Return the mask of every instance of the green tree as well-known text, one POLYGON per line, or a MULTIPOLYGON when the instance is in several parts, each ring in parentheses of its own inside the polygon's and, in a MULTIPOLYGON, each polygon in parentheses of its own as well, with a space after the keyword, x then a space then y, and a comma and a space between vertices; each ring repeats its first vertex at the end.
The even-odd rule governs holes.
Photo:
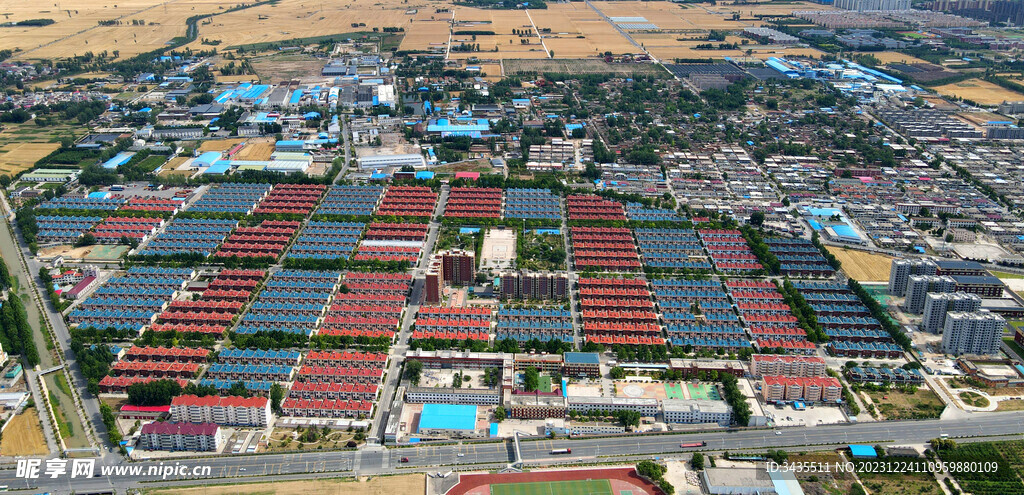
POLYGON ((279 412, 281 411, 281 404, 283 400, 284 396, 284 389, 278 383, 274 383, 271 387, 270 392, 270 399, 272 406, 273 410, 279 412))
POLYGON ((528 392, 532 392, 537 390, 539 386, 539 371, 534 367, 529 367, 524 373, 524 389, 528 392))
POLYGON ((759 229, 763 224, 765 219, 765 214, 760 211, 756 211, 750 215, 749 224, 759 229))
POLYGON ((691 460, 691 465, 694 470, 700 470, 704 468, 705 460, 703 454, 699 452, 695 452, 691 460))
POLYGON ((506 411, 503 406, 498 406, 494 412, 494 417, 495 421, 501 423, 506 417, 506 411))
POLYGON ((403 376, 413 384, 414 386, 419 384, 423 366, 422 362, 417 360, 406 361, 403 376))

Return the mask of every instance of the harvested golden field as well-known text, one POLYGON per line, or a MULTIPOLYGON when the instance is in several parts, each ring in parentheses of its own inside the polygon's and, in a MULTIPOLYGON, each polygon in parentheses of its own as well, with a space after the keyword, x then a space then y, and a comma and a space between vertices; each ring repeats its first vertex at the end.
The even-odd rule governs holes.
POLYGON ((88 52, 98 53, 118 51, 121 58, 163 47, 171 39, 185 34, 186 19, 194 15, 213 13, 226 8, 223 3, 212 0, 127 0, 114 3, 95 0, 80 0, 69 3, 38 4, 13 0, 0 0, 2 12, 11 14, 5 21, 46 18, 56 21, 52 25, 40 27, 17 27, 0 29, 0 46, 23 49, 14 58, 31 59, 65 57, 88 52), (100 26, 99 21, 120 20, 120 25, 100 26), (131 25, 133 21, 143 21, 145 25, 131 25))
POLYGON ((424 21, 418 20, 413 21, 407 29, 407 32, 399 47, 400 51, 422 50, 429 51, 433 49, 442 51, 446 50, 447 43, 450 29, 450 19, 442 20, 428 20, 424 21))
POLYGON ((548 10, 542 13, 531 14, 539 29, 548 29, 552 31, 544 35, 544 42, 548 49, 554 51, 556 57, 582 57, 595 55, 610 51, 615 54, 631 53, 639 51, 610 24, 602 19, 598 14, 581 3, 569 3, 549 4, 548 10))
POLYGON ((213 17, 208 23, 200 23, 198 40, 188 46, 196 50, 210 47, 201 44, 201 39, 220 40, 219 50, 223 50, 232 46, 365 31, 370 32, 373 28, 400 27, 410 31, 412 15, 404 13, 410 7, 395 0, 375 6, 353 0, 328 3, 308 0, 281 0, 274 5, 266 4, 213 17), (365 27, 350 27, 352 22, 365 23, 365 27))
MULTIPOLYGON (((258 142, 254 141, 249 143, 233 156, 233 159, 240 160, 248 160, 265 161, 270 159, 272 153, 274 152, 275 146, 272 141, 262 141, 258 142)), ((265 140, 267 138, 260 138, 265 140)))
POLYGON ((13 175, 23 171, 31 169, 35 162, 52 152, 60 147, 60 143, 45 143, 29 142, 19 143, 15 142, 6 144, 0 147, 0 174, 13 175))
POLYGON ((10 419, 11 423, 5 430, 0 445, 0 454, 7 456, 20 456, 45 455, 49 453, 45 437, 39 423, 39 417, 35 408, 26 408, 22 413, 10 419))
POLYGON ((995 84, 979 79, 975 78, 956 83, 933 87, 937 92, 943 95, 950 96, 954 96, 971 100, 979 104, 986 105, 997 105, 1005 101, 1019 101, 1024 99, 1024 95, 1020 93, 1003 88, 995 84))
POLYGON ((247 140, 243 138, 235 138, 233 139, 211 140, 203 141, 198 148, 200 152, 213 151, 226 151, 238 144, 244 143, 247 140))
POLYGON ((849 277, 862 282, 888 281, 892 257, 860 251, 829 246, 827 249, 842 263, 842 269, 849 277))
POLYGON ((882 64, 899 63, 907 64, 924 63, 928 63, 927 61, 908 55, 899 52, 887 51, 882 52, 860 52, 855 54, 860 55, 870 55, 876 57, 882 64))
POLYGON ((256 75, 248 74, 243 75, 214 75, 216 83, 231 83, 254 82, 258 82, 260 78, 256 75))
POLYGON ((425 489, 425 477, 422 473, 397 476, 378 476, 369 480, 362 478, 358 481, 343 481, 338 479, 293 481, 274 483, 247 483, 239 482, 229 485, 207 486, 188 488, 171 488, 147 490, 149 494, 174 495, 262 495, 266 494, 281 495, 307 495, 311 493, 338 495, 390 495, 396 493, 415 495, 423 493, 425 489))
MULTIPOLYGON (((830 5, 824 5, 808 1, 798 2, 774 2, 767 0, 761 2, 737 4, 734 2, 731 4, 720 3, 716 6, 709 6, 708 10, 721 13, 732 12, 738 12, 745 18, 751 18, 755 15, 790 15, 793 11, 812 10, 839 10, 830 5)), ((699 8, 702 6, 693 6, 699 8)))
POLYGON ((670 34, 644 36, 660 36, 656 39, 644 38, 643 42, 646 49, 657 58, 669 62, 674 58, 693 59, 722 59, 726 57, 741 58, 746 56, 748 49, 751 53, 749 58, 763 61, 773 57, 802 56, 819 57, 823 52, 814 48, 806 47, 785 47, 781 46, 741 47, 737 49, 723 50, 716 50, 694 49, 695 46, 707 42, 690 40, 684 41, 676 41, 675 36, 670 34))

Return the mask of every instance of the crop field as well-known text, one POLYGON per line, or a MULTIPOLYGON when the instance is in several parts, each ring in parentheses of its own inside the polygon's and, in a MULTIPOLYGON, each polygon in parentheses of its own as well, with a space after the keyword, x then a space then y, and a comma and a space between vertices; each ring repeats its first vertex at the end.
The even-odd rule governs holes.
POLYGON ((35 408, 27 408, 20 414, 10 419, 11 423, 6 429, 0 443, 0 454, 7 456, 19 456, 42 455, 48 454, 48 448, 39 421, 39 417, 35 408))
MULTIPOLYGON (((281 0, 273 5, 269 4, 219 15, 199 24, 198 40, 188 46, 195 50, 204 48, 201 39, 220 40, 219 50, 224 50, 233 46, 339 34, 360 31, 370 32, 373 28, 400 27, 410 30, 412 16, 405 13, 410 6, 394 0, 372 7, 365 3, 352 0, 328 3, 305 0, 281 0), (351 27, 350 22, 365 23, 365 26, 351 27)), ((429 8, 421 5, 421 10, 429 8)))
MULTIPOLYGON (((438 20, 416 20, 411 23, 403 40, 399 47, 399 51, 409 51, 418 50, 429 51, 433 49, 444 51, 447 44, 450 27, 450 19, 445 19, 441 20, 439 16, 438 20)), ((437 14, 437 16, 447 15, 449 14, 437 14)))
POLYGON ((0 174, 13 175, 31 168, 35 162, 60 147, 60 143, 42 143, 31 142, 27 143, 10 143, 0 146, 0 174))
POLYGON ((64 57, 91 51, 95 53, 119 51, 121 58, 163 47, 171 39, 185 34, 186 19, 194 15, 213 13, 226 8, 223 3, 212 0, 131 0, 112 2, 93 0, 83 0, 74 2, 38 4, 13 0, 1 0, 0 5, 1 12, 12 14, 4 20, 11 21, 41 18, 53 19, 56 23, 41 27, 16 27, 0 29, 0 46, 23 49, 15 58, 26 59, 64 57), (121 25, 100 26, 99 21, 121 20, 121 25), (132 25, 133 20, 144 21, 146 25, 132 25))
POLYGON ((581 57, 592 56, 609 51, 615 54, 631 53, 639 51, 610 24, 602 19, 598 14, 581 3, 568 3, 550 4, 547 12, 537 13, 533 18, 539 29, 550 29, 551 33, 545 33, 544 41, 549 49, 554 51, 557 57, 581 57))
POLYGON ((997 105, 1005 101, 1018 101, 1024 98, 1023 94, 1003 88, 995 84, 979 79, 974 78, 957 83, 949 84, 933 88, 939 93, 946 96, 954 96, 971 100, 979 104, 986 105, 997 105))
POLYGON ((307 495, 311 493, 325 493, 355 495, 389 495, 395 493, 417 494, 425 491, 425 476, 421 474, 407 474, 409 475, 376 477, 359 481, 333 479, 290 481, 274 483, 259 482, 255 483, 246 483, 238 482, 230 484, 187 488, 168 488, 147 490, 147 493, 166 495, 291 495, 307 495))
POLYGON ((908 55, 899 52, 889 51, 885 51, 883 52, 863 52, 857 53, 858 55, 865 54, 875 56, 882 64, 897 63, 911 64, 920 63, 928 63, 927 61, 908 55))
POLYGON ((836 256, 842 264, 842 269, 848 276, 861 282, 882 281, 887 281, 889 277, 890 266, 892 259, 891 257, 854 250, 832 247, 828 247, 829 252, 836 256))
POLYGON ((233 158, 239 160, 253 160, 262 161, 269 160, 274 150, 274 144, 265 139, 258 141, 249 141, 239 152, 235 154, 233 158))
POLYGON ((0 133, 0 174, 12 175, 32 168, 35 162, 60 147, 60 139, 65 136, 74 138, 82 134, 83 129, 65 125, 42 127, 37 126, 33 120, 22 124, 5 124, 3 129, 0 133))
POLYGON ((237 138, 235 139, 211 140, 203 141, 198 148, 200 152, 213 151, 224 151, 229 150, 236 145, 247 141, 243 138, 237 138))
POLYGON ((564 59, 559 58, 543 60, 522 60, 512 59, 501 61, 506 75, 525 74, 540 74, 546 72, 577 74, 602 74, 607 73, 623 75, 648 74, 667 76, 666 72, 659 66, 652 64, 616 64, 594 59, 587 60, 575 59, 564 59))

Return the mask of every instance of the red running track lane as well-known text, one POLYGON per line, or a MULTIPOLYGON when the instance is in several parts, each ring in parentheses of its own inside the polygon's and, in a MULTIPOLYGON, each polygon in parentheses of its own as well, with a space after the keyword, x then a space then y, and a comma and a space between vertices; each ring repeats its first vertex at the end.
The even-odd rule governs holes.
POLYGON ((559 471, 519 473, 460 475, 459 483, 444 495, 489 495, 489 489, 483 489, 495 484, 541 482, 552 482, 597 479, 607 479, 611 481, 614 493, 619 494, 623 490, 632 490, 635 495, 665 495, 658 487, 637 475, 634 468, 612 468, 608 469, 590 469, 559 471))

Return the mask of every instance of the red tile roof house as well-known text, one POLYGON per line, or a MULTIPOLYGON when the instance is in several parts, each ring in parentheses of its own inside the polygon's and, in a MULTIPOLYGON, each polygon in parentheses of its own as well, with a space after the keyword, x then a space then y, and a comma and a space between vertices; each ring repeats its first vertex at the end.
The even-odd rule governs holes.
POLYGON ((269 399, 265 397, 258 397, 246 398, 233 396, 229 397, 210 396, 200 397, 193 395, 183 395, 173 398, 171 405, 171 412, 172 420, 176 422, 199 423, 214 423, 220 425, 227 425, 265 427, 272 423, 272 417, 269 399))
POLYGON ((223 443, 223 435, 219 425, 211 423, 198 423, 153 422, 142 426, 138 447, 143 450, 188 451, 208 451, 215 452, 219 451, 223 443))
POLYGON ((118 416, 120 419, 151 420, 149 421, 170 417, 170 406, 137 406, 126 404, 119 409, 118 416))

